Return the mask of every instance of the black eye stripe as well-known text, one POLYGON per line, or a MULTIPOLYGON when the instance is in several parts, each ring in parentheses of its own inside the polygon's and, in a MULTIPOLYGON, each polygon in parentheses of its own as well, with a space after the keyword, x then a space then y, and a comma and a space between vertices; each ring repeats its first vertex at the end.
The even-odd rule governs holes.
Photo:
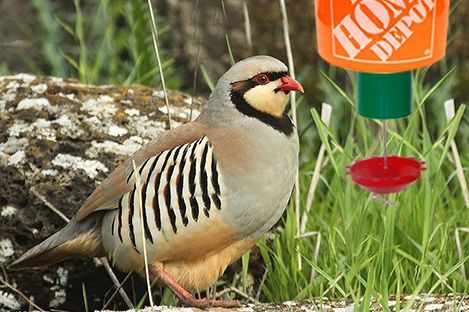
POLYGON ((265 74, 270 80, 271 81, 277 80, 278 79, 287 75, 287 72, 263 72, 265 73, 261 73, 254 76, 247 80, 252 80, 256 77, 261 74, 265 74))
POLYGON ((263 72, 265 73, 260 73, 246 80, 237 82, 231 83, 232 88, 232 92, 236 92, 242 94, 246 92, 250 89, 255 87, 259 85, 255 78, 262 74, 266 75, 270 80, 271 81, 277 80, 278 79, 287 75, 287 72, 263 72))

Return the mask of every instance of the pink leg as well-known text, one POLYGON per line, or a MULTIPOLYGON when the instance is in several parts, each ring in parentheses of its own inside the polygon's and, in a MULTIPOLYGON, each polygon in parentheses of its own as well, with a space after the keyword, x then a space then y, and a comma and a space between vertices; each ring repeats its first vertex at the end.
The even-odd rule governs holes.
POLYGON ((172 291, 180 301, 181 305, 189 307, 195 307, 203 309, 208 307, 212 307, 231 308, 241 307, 241 305, 238 301, 232 300, 216 300, 200 299, 196 299, 187 291, 181 286, 164 270, 156 267, 152 265, 149 265, 149 269, 152 274, 156 276, 161 283, 172 291))

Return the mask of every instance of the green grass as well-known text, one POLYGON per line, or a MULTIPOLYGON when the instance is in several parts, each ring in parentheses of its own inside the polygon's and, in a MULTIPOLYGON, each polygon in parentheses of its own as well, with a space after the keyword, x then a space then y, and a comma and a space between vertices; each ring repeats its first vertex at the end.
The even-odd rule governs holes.
MULTIPOLYGON (((32 0, 31 5, 37 14, 38 26, 41 30, 38 35, 27 28, 23 22, 18 21, 18 25, 34 44, 40 47, 41 60, 45 63, 40 67, 36 64, 35 60, 26 54, 20 56, 31 72, 40 75, 51 75, 61 77, 74 77, 85 83, 94 84, 118 84, 123 85, 136 84, 152 86, 159 86, 161 82, 153 47, 150 26, 150 15, 145 1, 131 0, 100 0, 95 3, 89 2, 83 3, 77 0, 72 1, 76 10, 73 14, 58 10, 56 6, 49 0, 32 0)), ((167 50, 163 49, 160 52, 167 87, 171 89, 179 89, 181 82, 173 59, 167 50)), ((156 19, 159 36, 163 40, 167 37, 170 30, 166 23, 158 15, 156 19)), ((8 64, 0 64, 0 73, 9 73, 8 64)))
MULTIPOLYGON (((357 308, 365 308, 373 296, 385 306, 390 294, 406 294, 464 292, 468 291, 468 282, 460 274, 461 265, 467 266, 468 255, 458 256, 454 229, 469 225, 469 217, 455 172, 455 166, 451 159, 450 142, 456 136, 466 107, 462 104, 458 105, 456 114, 450 124, 446 124, 442 102, 436 103, 438 93, 447 93, 451 85, 451 71, 434 86, 424 84, 425 69, 414 72, 414 101, 413 114, 407 118, 388 122, 388 155, 413 156, 418 160, 426 162, 422 177, 404 191, 390 196, 390 200, 397 202, 396 206, 385 207, 384 203, 370 200, 370 193, 356 185, 345 173, 345 166, 353 163, 355 159, 365 159, 374 155, 383 156, 381 122, 360 117, 355 110, 356 105, 350 92, 344 91, 327 76, 324 82, 333 102, 331 127, 327 128, 320 119, 320 113, 315 109, 310 110, 316 130, 312 130, 326 147, 320 181, 311 210, 308 215, 307 231, 320 231, 321 243, 318 260, 314 260, 315 237, 295 239, 296 229, 294 207, 290 205, 283 223, 283 232, 275 237, 272 243, 263 240, 258 245, 269 273, 264 289, 265 300, 278 301, 324 296, 348 298, 354 300, 357 308), (301 253, 303 268, 299 269, 296 257, 297 250, 301 253), (315 279, 309 280, 313 267, 317 271, 315 279), (431 110, 438 106, 439 113, 431 110), (364 296, 363 304, 358 300, 364 296), (343 119, 333 120, 340 115, 343 119)), ((318 149, 313 135, 302 141, 302 165, 300 169, 301 201, 304 206, 318 149)), ((458 142, 461 155, 467 155, 468 149, 463 142, 458 142)), ((467 249, 469 242, 469 234, 462 237, 463 250, 467 249)), ((467 169, 467 158, 462 158, 463 166, 467 169)))

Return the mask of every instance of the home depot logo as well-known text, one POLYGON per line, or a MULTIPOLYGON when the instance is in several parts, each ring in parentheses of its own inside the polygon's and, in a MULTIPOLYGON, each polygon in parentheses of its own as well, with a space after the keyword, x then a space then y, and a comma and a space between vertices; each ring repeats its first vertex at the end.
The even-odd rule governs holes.
POLYGON ((331 7, 333 27, 333 50, 334 56, 351 60, 370 63, 402 63, 431 58, 433 47, 433 34, 435 26, 435 0, 331 0, 331 7))

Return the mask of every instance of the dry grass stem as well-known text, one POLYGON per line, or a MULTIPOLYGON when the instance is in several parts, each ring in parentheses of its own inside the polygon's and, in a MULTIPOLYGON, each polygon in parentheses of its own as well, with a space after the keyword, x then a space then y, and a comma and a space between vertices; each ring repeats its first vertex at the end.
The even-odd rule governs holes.
POLYGON ((169 129, 172 129, 172 122, 171 118, 170 107, 165 82, 162 64, 157 43, 158 39, 158 34, 155 20, 153 10, 151 3, 151 0, 147 0, 151 19, 152 36, 154 48, 158 64, 160 76, 164 94, 166 106, 167 107, 168 115, 167 113, 168 119, 168 123, 169 129))
POLYGON ((244 20, 245 32, 247 43, 250 53, 252 50, 252 40, 251 25, 249 13, 247 3, 247 1, 243 1, 242 4, 244 20))
MULTIPOLYGON (((300 228, 300 233, 304 233, 306 229, 306 225, 308 218, 307 213, 310 211, 312 202, 313 202, 314 198, 315 191, 319 182, 320 172, 322 165, 323 158, 325 154, 326 147, 324 143, 322 143, 319 150, 318 156, 311 181, 307 197, 305 209, 302 216, 300 228)), ((325 125, 329 128, 331 115, 332 106, 323 102, 321 112, 321 118, 325 125)))
MULTIPOLYGON (((433 268, 432 270, 434 274, 439 278, 437 279, 440 279, 442 284, 446 286, 450 291, 450 292, 454 293, 454 289, 446 282, 444 277, 438 272, 433 268)), ((462 268, 465 265, 461 265, 462 268)))
MULTIPOLYGON (((287 12, 285 2, 285 0, 279 0, 282 16, 282 20, 284 40, 286 51, 288 65, 289 69, 289 73, 292 78, 296 79, 293 56, 292 52, 290 39, 289 32, 289 24, 287 12)), ((296 126, 297 122, 296 101, 296 93, 292 91, 291 96, 291 100, 292 118, 296 126)))
MULTIPOLYGON (((294 79, 296 77, 295 73, 294 64, 291 46, 289 34, 289 28, 288 17, 285 2, 285 0, 279 0, 282 16, 282 20, 284 39, 285 45, 290 76, 294 79)), ((299 177, 299 167, 296 174, 294 192, 295 212, 297 231, 297 235, 301 234, 300 233, 300 200, 299 177)), ((292 118, 295 125, 297 125, 296 100, 296 93, 292 91, 291 96, 291 102, 292 118)), ((297 261, 299 270, 303 269, 302 268, 302 258, 299 252, 297 255, 297 261)))
MULTIPOLYGON (((456 172, 461 186, 462 192, 465 202, 466 208, 469 208, 469 193, 468 188, 460 158, 458 149, 455 140, 453 139, 450 144, 451 144, 451 149, 454 155, 454 162, 456 166, 456 172)), ((455 114, 454 98, 449 100, 445 101, 444 106, 445 104, 445 109, 446 119, 448 123, 451 121, 455 114)))
POLYGON ((43 196, 37 192, 34 186, 30 188, 30 192, 43 202, 47 207, 55 213, 66 222, 70 222, 70 219, 66 216, 58 209, 53 205, 43 196))
MULTIPOLYGON (((455 231, 456 244, 458 252, 459 258, 460 259, 462 259, 462 252, 463 254, 460 238, 460 231, 462 232, 469 233, 469 228, 456 228, 455 231)), ((466 275, 465 266, 463 265, 461 265, 461 274, 464 279, 467 279, 466 275)))
MULTIPOLYGON (((120 291, 125 283, 126 283, 132 274, 132 272, 129 272, 122 282, 115 290, 111 296, 104 305, 103 304, 102 310, 104 310, 108 307, 111 302, 120 291)), ((130 301, 128 303, 126 302, 130 309, 134 309, 133 305, 128 298, 126 298, 130 301), (130 303, 130 307, 129 305, 130 303)), ((110 264, 108 263, 107 263, 108 265, 110 264)))
POLYGON ((1 268, 4 280, 9 283, 9 279, 7 271, 4 265, 2 265, 4 264, 0 265, 0 269, 1 268))
POLYGON ((200 59, 200 43, 198 43, 197 37, 199 22, 199 11, 198 7, 199 3, 199 0, 195 1, 195 8, 192 12, 191 20, 195 19, 194 18, 194 14, 196 15, 195 20, 194 24, 195 24, 193 36, 193 42, 198 45, 197 46, 197 52, 196 61, 193 79, 193 87, 191 100, 190 105, 190 112, 189 121, 193 121, 193 100, 195 96, 197 81, 198 72, 200 59))
POLYGON ((43 309, 36 304, 22 292, 6 281, 2 278, 0 278, 0 282, 13 291, 22 297, 29 305, 42 312, 43 312, 47 311, 43 309))
POLYGON ((102 263, 111 280, 113 283, 117 288, 121 297, 124 301, 128 307, 128 308, 133 309, 134 307, 131 300, 129 298, 125 291, 121 286, 125 283, 123 281, 121 284, 113 271, 109 262, 107 258, 103 258, 99 259, 102 263))
POLYGON ((246 300, 256 304, 261 303, 254 298, 250 296, 238 289, 234 287, 228 287, 221 291, 216 294, 216 298, 220 298, 224 296, 226 294, 232 292, 246 299, 246 300))
MULTIPOLYGON (((152 310, 154 310, 154 304, 152 295, 151 290, 151 286, 149 270, 148 265, 148 257, 147 253, 145 233, 144 226, 144 216, 143 211, 144 207, 141 201, 142 197, 137 195, 137 207, 139 212, 140 222, 140 226, 142 243, 144 263, 145 274, 145 278, 147 286, 148 296, 152 310)), ((134 160, 132 158, 132 162, 135 178, 135 189, 140 190, 141 188, 140 179, 140 175, 138 171, 134 160)))
MULTIPOLYGON (((301 234, 297 236, 295 236, 295 239, 307 238, 309 237, 316 236, 317 238, 313 256, 316 263, 317 263, 319 251, 321 243, 321 233, 317 231, 311 231, 313 232, 309 232, 301 234)), ((315 279, 316 271, 314 267, 313 266, 310 277, 310 282, 311 282, 315 279)))
MULTIPOLYGON (((206 298, 209 299, 215 300, 216 298, 216 284, 206 289, 206 298)), ((202 298, 199 292, 198 294, 199 298, 202 298)))
POLYGON ((190 110, 189 121, 192 121, 193 119, 193 105, 196 89, 196 85, 198 72, 200 56, 200 45, 198 45, 197 55, 196 58, 196 62, 193 79, 193 87, 192 96, 190 100, 190 110))
POLYGON ((258 302, 260 299, 260 297, 262 292, 262 288, 264 285, 266 281, 268 275, 269 269, 269 267, 266 267, 266 268, 260 282, 258 290, 255 298, 258 302))
POLYGON ((325 297, 328 292, 334 288, 335 288, 335 284, 337 284, 337 283, 344 275, 344 273, 342 273, 336 278, 335 278, 333 283, 330 283, 330 286, 323 292, 322 296, 325 297))

